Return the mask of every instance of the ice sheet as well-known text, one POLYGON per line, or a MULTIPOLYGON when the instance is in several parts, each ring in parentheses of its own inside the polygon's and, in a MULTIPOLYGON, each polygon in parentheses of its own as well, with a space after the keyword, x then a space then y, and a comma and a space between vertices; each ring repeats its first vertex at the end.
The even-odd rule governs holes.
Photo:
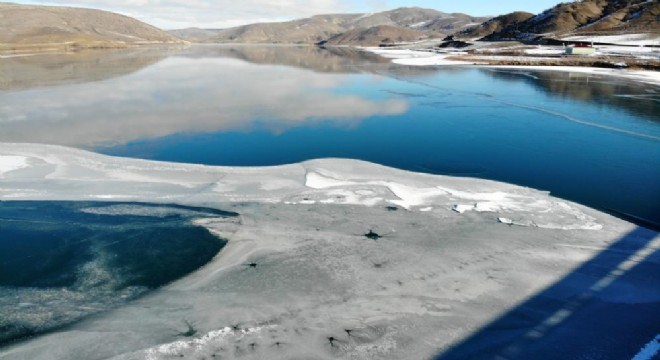
MULTIPOLYGON (((382 359, 427 358, 458 342, 497 316, 553 283, 632 229, 633 225, 586 207, 553 197, 545 192, 492 181, 414 173, 354 160, 324 159, 277 167, 249 168, 216 167, 116 158, 63 147, 27 144, 0 144, 0 157, 21 159, 28 166, 14 169, 10 178, 0 180, 0 199, 83 200, 113 195, 113 199, 212 207, 240 213, 236 219, 200 219, 195 221, 230 242, 206 267, 131 304, 54 333, 0 350, 0 357, 14 359, 124 359, 209 358, 276 359, 309 358, 382 359), (190 331, 184 321, 191 323, 194 331, 190 331)), ((120 213, 135 213, 134 208, 109 208, 120 213)))

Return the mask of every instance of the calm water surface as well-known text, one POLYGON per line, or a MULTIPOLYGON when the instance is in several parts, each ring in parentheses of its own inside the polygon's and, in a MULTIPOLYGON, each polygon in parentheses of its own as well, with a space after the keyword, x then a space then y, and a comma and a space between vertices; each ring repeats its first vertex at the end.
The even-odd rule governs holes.
POLYGON ((148 50, 55 55, 0 59, 0 141, 20 141, 67 145, 113 155, 177 162, 243 166, 274 165, 327 157, 354 158, 415 171, 498 180, 550 191, 554 195, 594 207, 624 213, 660 224, 660 87, 611 78, 577 73, 446 67, 428 68, 397 66, 385 59, 358 51, 291 47, 209 46, 178 50, 148 50))

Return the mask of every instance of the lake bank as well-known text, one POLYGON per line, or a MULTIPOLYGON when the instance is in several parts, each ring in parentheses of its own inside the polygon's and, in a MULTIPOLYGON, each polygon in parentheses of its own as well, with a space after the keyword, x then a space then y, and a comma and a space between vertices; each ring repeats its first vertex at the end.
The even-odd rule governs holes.
MULTIPOLYGON (((518 49, 519 54, 502 54, 498 55, 496 50, 491 54, 469 54, 460 50, 439 52, 424 50, 394 49, 379 48, 364 48, 364 50, 392 59, 393 63, 412 66, 465 66, 488 67, 508 69, 521 69, 572 72, 616 77, 656 85, 660 85, 660 59, 640 59, 636 57, 625 58, 621 57, 613 59, 606 57, 545 57, 541 55, 535 56, 518 49)), ((537 51, 537 54, 559 54, 560 50, 547 49, 537 51)))

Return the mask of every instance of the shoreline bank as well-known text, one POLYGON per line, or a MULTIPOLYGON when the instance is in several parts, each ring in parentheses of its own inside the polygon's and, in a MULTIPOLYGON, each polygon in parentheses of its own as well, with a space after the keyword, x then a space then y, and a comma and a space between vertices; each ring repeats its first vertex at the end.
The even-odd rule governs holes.
MULTIPOLYGON (((586 73, 597 75, 613 76, 660 86, 660 71, 652 70, 635 70, 623 68, 617 68, 617 62, 607 62, 603 59, 567 58, 551 58, 523 56, 470 55, 459 51, 440 53, 419 50, 397 49, 363 48, 362 50, 388 58, 395 64, 411 66, 456 66, 538 70, 549 71, 564 71, 586 73), (597 64, 605 67, 584 66, 586 65, 597 64)), ((660 66, 660 60, 656 60, 654 66, 660 66)))

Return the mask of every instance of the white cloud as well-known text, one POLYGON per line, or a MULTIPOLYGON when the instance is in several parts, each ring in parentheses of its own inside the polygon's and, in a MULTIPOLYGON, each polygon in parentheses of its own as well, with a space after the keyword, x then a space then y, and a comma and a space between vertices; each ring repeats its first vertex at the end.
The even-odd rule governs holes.
POLYGON ((161 28, 170 29, 190 27, 213 28, 224 28, 262 21, 281 21, 325 13, 334 13, 351 11, 343 0, 22 0, 17 2, 50 5, 79 6, 107 10, 131 16, 161 28))

